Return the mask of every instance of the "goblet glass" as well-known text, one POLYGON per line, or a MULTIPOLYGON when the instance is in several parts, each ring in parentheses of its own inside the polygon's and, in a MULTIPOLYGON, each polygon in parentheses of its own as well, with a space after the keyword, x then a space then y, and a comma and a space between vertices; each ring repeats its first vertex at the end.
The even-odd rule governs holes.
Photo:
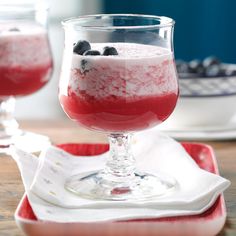
POLYGON ((65 20, 62 24, 65 30, 65 45, 59 89, 59 100, 65 112, 72 120, 89 129, 107 133, 110 146, 110 154, 104 169, 93 173, 86 173, 74 176, 67 180, 65 186, 68 190, 85 198, 114 200, 147 199, 162 195, 174 188, 176 183, 170 178, 166 179, 153 174, 139 172, 135 167, 135 159, 131 151, 131 136, 134 132, 150 128, 163 122, 174 110, 178 96, 178 86, 176 70, 174 60, 172 39, 174 22, 171 18, 145 15, 132 15, 122 14, 108 15, 104 14, 79 17, 65 20))
POLYGON ((38 7, 34 5, 26 4, 1 4, 0 11, 0 147, 8 147, 13 141, 13 137, 19 136, 25 133, 19 129, 13 114, 15 103, 15 97, 22 97, 34 93, 44 86, 49 80, 51 76, 53 66, 51 52, 48 39, 47 30, 47 8, 42 6, 38 7))

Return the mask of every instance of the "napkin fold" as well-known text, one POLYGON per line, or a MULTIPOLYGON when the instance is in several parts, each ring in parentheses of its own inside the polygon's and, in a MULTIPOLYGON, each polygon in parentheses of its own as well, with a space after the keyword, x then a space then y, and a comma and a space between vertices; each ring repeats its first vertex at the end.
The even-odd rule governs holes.
POLYGON ((135 135, 132 149, 137 162, 137 169, 149 173, 163 173, 176 179, 178 186, 173 193, 160 197, 146 201, 106 201, 98 201, 82 198, 67 191, 64 187, 65 180, 75 174, 95 171, 103 168, 108 156, 108 152, 97 156, 79 158, 68 153, 58 148, 51 146, 42 152, 39 158, 31 154, 17 148, 12 147, 11 152, 13 157, 16 161, 20 170, 27 195, 33 210, 38 219, 42 220, 60 222, 94 222, 110 220, 122 220, 142 218, 154 218, 168 216, 175 216, 199 214, 203 212, 213 204, 219 195, 229 186, 230 182, 219 176, 200 169, 191 157, 186 152, 180 144, 167 136, 155 130, 149 130, 135 135))

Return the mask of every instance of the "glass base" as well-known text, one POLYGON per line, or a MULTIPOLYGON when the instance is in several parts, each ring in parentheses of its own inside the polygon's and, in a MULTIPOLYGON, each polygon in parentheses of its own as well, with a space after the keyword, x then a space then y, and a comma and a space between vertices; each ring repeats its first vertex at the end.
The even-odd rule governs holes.
POLYGON ((15 133, 14 135, 10 136, 11 135, 0 136, 0 153, 9 153, 9 147, 12 145, 18 148, 27 152, 34 153, 40 152, 41 151, 51 144, 51 143, 48 137, 46 136, 30 132, 24 131, 23 131, 19 129, 15 133))
POLYGON ((15 138, 23 135, 23 133, 20 129, 16 129, 15 128, 14 133, 11 134, 7 133, 9 134, 2 132, 0 132, 0 153, 8 153, 10 145, 13 145, 14 144, 14 140, 15 138))
POLYGON ((167 176, 158 176, 150 174, 144 173, 136 173, 130 178, 122 183, 113 181, 109 178, 102 172, 89 173, 72 176, 65 184, 65 188, 69 191, 81 197, 98 200, 112 200, 116 201, 133 200, 146 200, 155 198, 160 197, 169 193, 175 189, 177 185, 177 183, 174 178, 167 176))

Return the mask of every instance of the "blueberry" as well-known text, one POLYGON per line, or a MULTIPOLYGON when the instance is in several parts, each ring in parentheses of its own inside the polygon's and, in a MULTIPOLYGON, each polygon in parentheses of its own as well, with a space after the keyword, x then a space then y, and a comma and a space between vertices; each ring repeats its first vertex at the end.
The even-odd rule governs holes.
POLYGON ((9 30, 9 31, 13 32, 17 32, 21 31, 17 28, 15 27, 10 29, 9 30))
POLYGON ((106 56, 113 55, 118 55, 118 53, 116 49, 117 48, 107 46, 105 47, 104 47, 102 55, 106 56))
POLYGON ((208 68, 209 66, 216 65, 220 65, 220 61, 217 57, 211 56, 209 57, 208 57, 204 59, 202 65, 203 63, 204 68, 208 68))
POLYGON ((90 55, 95 56, 101 55, 101 53, 99 51, 95 50, 88 50, 84 52, 83 55, 86 56, 90 55))
POLYGON ((236 70, 232 70, 232 72, 230 76, 236 76, 236 70))
POLYGON ((73 49, 73 52, 80 55, 83 55, 85 51, 87 51, 91 49, 91 47, 89 43, 90 42, 88 42, 84 40, 79 40, 75 45, 73 49))
POLYGON ((82 61, 81 59, 80 65, 81 71, 86 71, 87 69, 88 61, 84 59, 82 61))
POLYGON ((188 64, 185 62, 181 60, 176 60, 176 66, 178 73, 188 73, 189 71, 188 64))
POLYGON ((178 60, 175 60, 175 63, 177 67, 182 65, 182 64, 186 62, 180 59, 176 59, 178 60))
POLYGON ((80 69, 82 73, 85 73, 89 71, 89 64, 87 60, 83 59, 82 61, 81 59, 80 65, 80 69))
POLYGON ((201 61, 196 59, 189 62, 189 72, 192 73, 202 74, 204 72, 204 68, 201 61))
POLYGON ((236 71, 231 68, 229 68, 225 67, 227 68, 222 68, 221 71, 221 76, 229 76, 227 77, 231 76, 235 76, 236 75, 236 71))
POLYGON ((232 76, 233 72, 233 71, 228 69, 222 68, 221 71, 220 75, 223 76, 232 76))
POLYGON ((208 77, 216 77, 220 75, 221 70, 220 65, 214 64, 209 66, 208 66, 205 71, 205 75, 208 77))

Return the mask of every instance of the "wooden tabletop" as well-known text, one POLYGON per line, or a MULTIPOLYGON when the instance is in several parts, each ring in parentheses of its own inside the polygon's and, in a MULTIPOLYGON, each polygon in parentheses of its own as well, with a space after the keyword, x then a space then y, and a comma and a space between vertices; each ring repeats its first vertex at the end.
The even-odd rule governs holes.
MULTIPOLYGON (((14 220, 14 212, 24 192, 19 172, 15 163, 10 157, 1 154, 0 157, 0 228, 0 236, 22 236, 23 234, 17 227, 14 220)), ((224 229, 219 235, 222 236, 236 236, 236 141, 222 141, 220 142, 205 142, 214 148, 218 163, 221 175, 232 182, 230 188, 225 191, 225 197, 227 209, 227 220, 224 229)), ((43 134, 49 136, 54 143, 77 142, 88 142, 92 143, 101 142, 108 142, 105 136, 101 134, 91 132, 79 127, 69 120, 63 120, 61 121, 24 121, 20 122, 21 128, 30 131, 43 134)))

